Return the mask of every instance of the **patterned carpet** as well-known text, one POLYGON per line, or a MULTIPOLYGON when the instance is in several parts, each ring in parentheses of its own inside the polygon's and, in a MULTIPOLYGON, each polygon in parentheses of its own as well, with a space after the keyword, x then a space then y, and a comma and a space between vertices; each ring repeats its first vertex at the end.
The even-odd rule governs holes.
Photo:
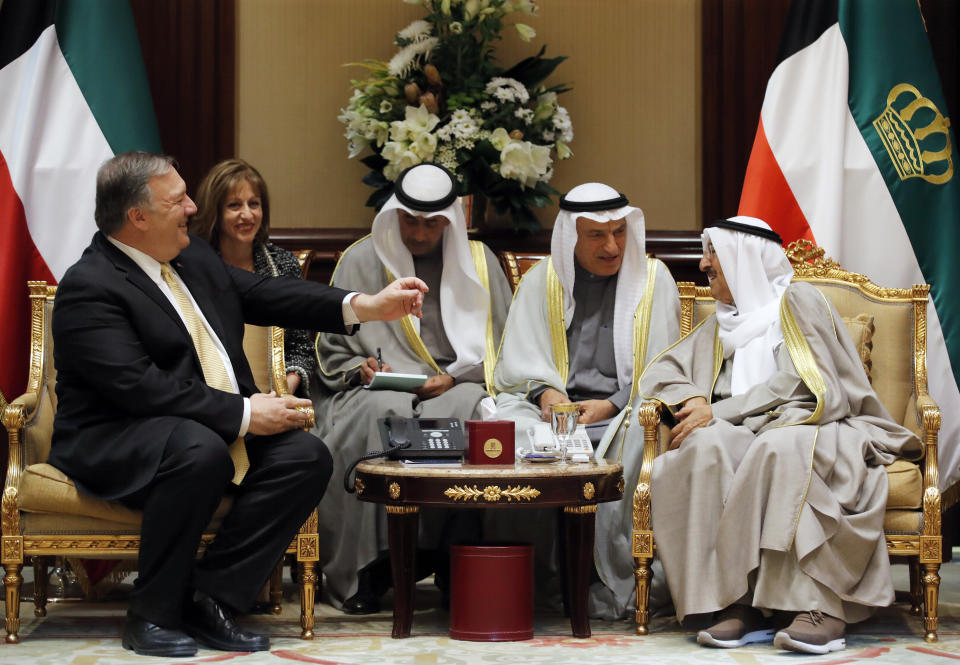
POLYGON ((0 663, 7 665, 108 665, 128 663, 192 663, 233 662, 244 665, 315 663, 327 665, 382 663, 409 665, 490 663, 494 664, 628 664, 633 665, 695 663, 743 665, 796 662, 826 664, 865 662, 883 664, 945 663, 960 660, 960 609, 955 586, 960 577, 960 564, 944 565, 944 601, 941 605, 940 643, 924 643, 919 620, 902 604, 884 610, 869 621, 851 628, 846 651, 825 656, 804 656, 783 652, 766 645, 726 651, 698 647, 693 630, 683 630, 672 617, 654 619, 649 636, 636 637, 632 623, 592 621, 593 637, 585 640, 570 638, 568 621, 559 615, 537 612, 534 640, 506 643, 482 643, 451 640, 448 636, 448 614, 435 608, 438 597, 433 587, 420 585, 412 638, 401 640, 390 639, 391 617, 388 611, 369 617, 347 617, 324 603, 318 603, 316 638, 308 643, 299 639, 299 606, 293 587, 289 588, 281 616, 251 616, 246 625, 273 638, 269 653, 240 654, 203 650, 191 659, 143 658, 121 648, 119 639, 125 608, 123 601, 88 602, 70 601, 49 604, 47 618, 33 618, 32 604, 24 603, 20 645, 0 644, 0 663))

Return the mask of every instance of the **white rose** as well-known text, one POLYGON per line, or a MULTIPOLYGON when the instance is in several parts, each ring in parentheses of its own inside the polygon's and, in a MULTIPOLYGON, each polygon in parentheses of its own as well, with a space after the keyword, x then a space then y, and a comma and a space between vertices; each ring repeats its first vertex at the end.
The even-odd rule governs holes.
POLYGON ((501 150, 500 173, 502 177, 517 180, 526 185, 531 176, 536 180, 533 158, 529 143, 520 141, 512 141, 501 150))
POLYGON ((395 143, 387 143, 381 155, 390 162, 383 168, 383 174, 388 180, 395 181, 401 172, 410 167, 423 162, 413 151, 407 149, 403 144, 395 143))
POLYGON ((503 151, 508 144, 512 141, 509 136, 508 132, 503 127, 497 127, 492 133, 489 140, 495 149, 503 151))
POLYGON ((533 183, 528 183, 529 187, 535 185, 537 180, 548 171, 552 162, 550 155, 550 147, 531 144, 527 143, 530 145, 532 159, 537 177, 533 183))
POLYGON ((410 150, 419 157, 421 161, 429 161, 433 158, 437 145, 437 140, 436 136, 430 133, 422 133, 411 143, 410 150))

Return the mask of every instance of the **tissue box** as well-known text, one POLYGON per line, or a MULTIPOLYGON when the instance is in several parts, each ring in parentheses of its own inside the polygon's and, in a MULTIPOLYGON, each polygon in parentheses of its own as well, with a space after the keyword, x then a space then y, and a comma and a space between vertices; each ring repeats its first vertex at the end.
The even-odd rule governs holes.
POLYGON ((491 464, 495 465, 514 464, 515 460, 515 426, 513 421, 501 420, 491 421, 467 420, 466 425, 468 439, 467 464, 491 464))

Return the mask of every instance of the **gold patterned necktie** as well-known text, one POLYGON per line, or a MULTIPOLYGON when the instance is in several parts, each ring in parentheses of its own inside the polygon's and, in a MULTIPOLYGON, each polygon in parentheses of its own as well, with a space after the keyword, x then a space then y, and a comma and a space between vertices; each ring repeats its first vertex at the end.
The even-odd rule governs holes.
MULTIPOLYGON (((220 353, 192 303, 174 276, 173 270, 166 264, 161 264, 161 275, 171 292, 187 325, 188 331, 192 339, 201 364, 206 384, 213 388, 227 392, 233 393, 233 387, 220 353)), ((236 469, 232 482, 239 485, 250 466, 244 441, 241 436, 229 446, 229 453, 236 469)))

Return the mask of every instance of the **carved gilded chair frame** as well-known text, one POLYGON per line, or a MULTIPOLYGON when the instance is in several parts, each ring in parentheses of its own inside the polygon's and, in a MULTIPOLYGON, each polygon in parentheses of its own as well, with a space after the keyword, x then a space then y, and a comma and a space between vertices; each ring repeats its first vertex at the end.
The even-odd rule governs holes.
MULTIPOLYGON (((910 566, 912 614, 923 616, 925 639, 929 642, 937 642, 939 577, 939 568, 942 561, 941 510, 937 448, 941 417, 940 410, 928 393, 926 363, 926 316, 929 292, 929 285, 915 285, 910 288, 886 288, 877 285, 861 274, 846 271, 831 259, 824 257, 824 250, 805 240, 790 243, 786 251, 795 271, 794 279, 816 284, 834 284, 855 288, 869 301, 913 304, 913 388, 916 399, 916 416, 924 450, 924 457, 920 464, 923 472, 922 527, 917 534, 886 534, 887 549, 891 557, 905 558, 910 566)), ((641 403, 638 413, 639 422, 644 429, 644 456, 633 500, 632 554, 636 563, 635 573, 637 601, 636 620, 638 634, 648 634, 648 605, 651 576, 650 564, 657 548, 651 523, 650 480, 654 458, 667 447, 666 434, 661 435, 660 403, 653 401, 641 403)), ((681 301, 681 333, 686 335, 693 328, 695 304, 713 302, 709 287, 698 287, 688 281, 677 284, 681 301)))
MULTIPOLYGON (((31 310, 31 328, 29 378, 26 393, 7 404, 3 410, 3 421, 8 433, 9 455, 6 479, 0 506, 0 559, 5 571, 4 582, 6 643, 19 642, 21 572, 25 561, 32 561, 40 574, 35 587, 35 616, 46 616, 46 589, 39 579, 45 579, 45 557, 137 559, 140 542, 140 534, 131 534, 129 526, 121 533, 37 535, 27 532, 21 516, 20 489, 27 458, 25 431, 35 423, 40 410, 44 407, 46 344, 50 308, 57 289, 42 282, 28 282, 31 310)), ((295 556, 298 566, 301 601, 301 638, 312 639, 315 622, 314 611, 317 580, 316 563, 318 559, 318 516, 315 508, 285 552, 295 556)), ((273 386, 280 393, 287 393, 283 346, 283 328, 271 327, 268 333, 270 344, 268 359, 273 386)), ((278 612, 281 595, 278 566, 271 587, 271 603, 278 612)), ((199 553, 214 539, 213 533, 203 535, 199 553)), ((307 429, 313 425, 313 409, 308 407, 309 420, 307 429)))

